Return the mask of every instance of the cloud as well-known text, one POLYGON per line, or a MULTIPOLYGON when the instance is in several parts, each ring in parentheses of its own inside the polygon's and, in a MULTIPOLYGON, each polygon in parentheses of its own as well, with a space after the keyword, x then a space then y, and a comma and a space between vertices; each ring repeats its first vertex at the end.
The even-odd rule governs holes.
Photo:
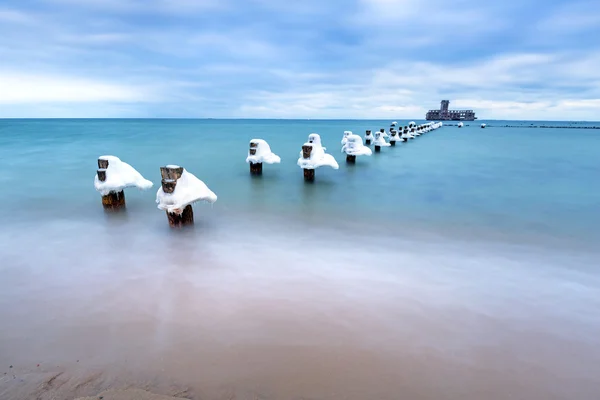
POLYGON ((145 88, 136 87, 120 84, 63 76, 36 75, 16 72, 0 72, 0 103, 5 104, 34 103, 99 102, 114 102, 123 103, 156 101, 156 95, 145 88))
POLYGON ((595 19, 600 10, 598 2, 553 0, 542 4, 540 0, 525 0, 518 2, 478 2, 474 0, 308 0, 301 2, 284 2, 277 0, 41 0, 34 2, 7 0, 0 10, 0 57, 3 62, 0 72, 0 116, 20 114, 73 116, 76 112, 98 115, 177 117, 420 118, 427 109, 437 107, 441 98, 450 98, 453 106, 475 108, 481 118, 597 118, 600 93, 600 46, 592 34, 600 32, 595 19))

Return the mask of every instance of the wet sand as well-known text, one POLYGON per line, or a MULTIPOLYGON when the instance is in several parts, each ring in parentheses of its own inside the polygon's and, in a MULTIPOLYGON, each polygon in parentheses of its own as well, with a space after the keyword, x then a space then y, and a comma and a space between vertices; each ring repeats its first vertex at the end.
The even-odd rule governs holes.
POLYGON ((81 236, 74 254, 73 241, 62 242, 59 236, 34 252, 6 251, 0 299, 0 362, 0 398, 49 400, 101 396, 117 399, 151 395, 139 392, 106 394, 107 390, 142 389, 155 394, 193 399, 432 400, 515 400, 595 400, 600 392, 600 290, 595 255, 559 253, 524 248, 477 248, 471 243, 417 243, 397 241, 392 249, 381 238, 358 246, 342 235, 317 239, 288 232, 284 235, 248 237, 243 231, 230 230, 227 235, 199 241, 197 236, 181 234, 173 242, 152 240, 143 233, 81 236), (304 248, 310 248, 313 259, 306 259, 304 248))

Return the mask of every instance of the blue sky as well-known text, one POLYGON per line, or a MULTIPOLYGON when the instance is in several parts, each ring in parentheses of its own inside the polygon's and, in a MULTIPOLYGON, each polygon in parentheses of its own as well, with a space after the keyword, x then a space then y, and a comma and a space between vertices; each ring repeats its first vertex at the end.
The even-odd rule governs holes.
POLYGON ((452 108, 475 108, 481 118, 568 120, 600 120, 600 1, 370 0, 304 0, 295 2, 280 0, 1 0, 0 5, 0 117, 168 117, 269 118, 420 118, 428 108, 437 108, 442 98, 450 99, 452 108))

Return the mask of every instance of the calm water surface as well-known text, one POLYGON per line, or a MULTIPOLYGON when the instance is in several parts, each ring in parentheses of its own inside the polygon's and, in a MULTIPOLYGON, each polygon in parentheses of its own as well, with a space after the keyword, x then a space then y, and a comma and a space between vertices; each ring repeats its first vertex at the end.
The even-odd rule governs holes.
POLYGON ((450 125, 347 166, 340 151, 342 131, 387 128, 389 121, 69 120, 0 120, 0 198, 5 206, 0 211, 0 362, 23 369, 40 362, 61 365, 122 370, 138 376, 164 376, 193 386, 205 398, 220 398, 225 393, 257 393, 266 399, 597 399, 600 393, 600 265, 596 243, 600 242, 600 162, 600 130, 528 128, 529 123, 490 121, 484 131, 477 122, 459 129, 450 125), (155 208, 155 191, 126 190, 127 212, 116 215, 105 214, 92 184, 98 155, 115 154, 158 185, 160 165, 176 163, 198 176, 220 197, 215 205, 196 204, 194 228, 171 232, 164 213, 155 208), (320 132, 325 148, 338 159, 340 170, 319 168, 315 184, 305 185, 296 162, 300 148, 310 132, 320 132), (251 179, 245 160, 249 139, 264 138, 282 159, 281 165, 265 165, 262 178, 251 179), (523 128, 502 128, 509 123, 523 128))

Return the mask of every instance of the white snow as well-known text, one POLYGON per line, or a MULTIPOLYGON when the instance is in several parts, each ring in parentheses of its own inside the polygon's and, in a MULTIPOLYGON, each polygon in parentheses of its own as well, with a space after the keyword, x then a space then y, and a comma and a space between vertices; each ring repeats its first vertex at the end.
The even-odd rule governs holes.
POLYGON ((414 121, 410 121, 412 122, 409 122, 409 127, 413 127, 417 125, 416 124, 414 121))
POLYGON ((312 147, 310 158, 304 160, 302 149, 300 152, 300 157, 297 163, 302 169, 315 169, 324 166, 328 166, 337 169, 340 167, 333 156, 325 153, 326 148, 322 146, 320 136, 315 133, 309 134, 308 142, 303 145, 312 147))
POLYGON ((460 122, 458 125, 459 129, 461 126, 462 128, 464 124, 462 123, 464 122, 460 122))
POLYGON ((395 132, 397 133, 390 133, 390 142, 400 141, 401 140, 401 136, 399 132, 395 132))
MULTIPOLYGON (((217 202, 217 196, 208 188, 206 184, 195 176, 184 169, 182 175, 177 181, 175 189, 172 193, 164 193, 162 186, 158 189, 156 201, 159 209, 174 213, 181 214, 186 206, 199 201, 205 201, 211 203, 217 202)), ((172 168, 177 166, 168 166, 172 168)))
POLYGON ((136 187, 143 190, 150 189, 153 185, 152 181, 147 180, 136 170, 130 165, 122 161, 116 156, 107 155, 99 157, 99 159, 106 160, 108 161, 108 167, 106 170, 106 181, 99 181, 97 174, 96 174, 94 182, 95 189, 100 192, 103 196, 107 195, 111 192, 119 192, 125 188, 130 187, 136 187))
POLYGON ((341 142, 342 145, 346 144, 348 136, 352 135, 353 133, 350 131, 344 131, 344 135, 341 142))
POLYGON ((366 155, 368 156, 372 155, 372 150, 368 147, 363 145, 362 138, 358 135, 351 135, 347 137, 347 141, 342 148, 342 152, 344 152, 349 155, 353 155, 358 156, 366 155))
POLYGON ((382 133, 380 132, 376 132, 375 135, 374 145, 376 146, 385 147, 391 146, 390 143, 387 143, 382 133))
POLYGON ((256 151, 255 155, 250 155, 250 149, 246 158, 246 162, 255 164, 260 163, 265 163, 269 164, 280 163, 281 161, 280 157, 273 153, 269 145, 265 140, 261 139, 252 139, 249 144, 255 144, 256 151))

